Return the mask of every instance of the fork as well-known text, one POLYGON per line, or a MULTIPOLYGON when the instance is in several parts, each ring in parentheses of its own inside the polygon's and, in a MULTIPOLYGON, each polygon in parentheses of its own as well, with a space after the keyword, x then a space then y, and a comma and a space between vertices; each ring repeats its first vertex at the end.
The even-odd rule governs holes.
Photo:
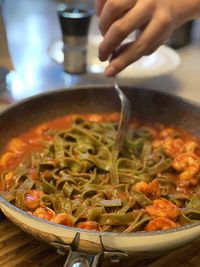
POLYGON ((131 106, 129 101, 127 97, 123 92, 119 86, 116 80, 116 78, 114 78, 114 87, 117 93, 121 103, 121 112, 119 124, 115 141, 113 148, 113 162, 115 162, 118 156, 120 150, 123 144, 124 139, 127 129, 130 117, 131 111, 131 106))

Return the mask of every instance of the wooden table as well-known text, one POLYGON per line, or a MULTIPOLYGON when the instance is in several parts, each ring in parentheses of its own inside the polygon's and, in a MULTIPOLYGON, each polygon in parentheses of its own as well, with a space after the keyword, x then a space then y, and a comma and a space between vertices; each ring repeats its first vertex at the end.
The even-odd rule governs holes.
MULTIPOLYGON (((54 249, 50 247, 46 244, 36 240, 31 236, 25 233, 20 229, 13 224, 2 215, 0 215, 0 266, 3 267, 62 267, 65 261, 65 257, 58 254, 54 249)), ((108 262, 104 263, 102 267, 116 266, 117 267, 165 267, 167 266, 172 267, 200 267, 200 252, 199 239, 183 248, 177 250, 163 257, 156 259, 133 261, 133 260, 115 265, 110 265, 108 262)))

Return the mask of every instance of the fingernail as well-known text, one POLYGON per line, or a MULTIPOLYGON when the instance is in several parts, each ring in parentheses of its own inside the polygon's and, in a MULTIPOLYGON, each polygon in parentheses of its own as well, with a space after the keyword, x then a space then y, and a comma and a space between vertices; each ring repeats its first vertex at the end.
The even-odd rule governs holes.
POLYGON ((101 62, 102 61, 106 61, 107 60, 107 56, 104 51, 100 49, 99 51, 99 55, 98 56, 101 62))
POLYGON ((114 67, 113 66, 109 66, 105 69, 104 73, 107 77, 111 77, 115 75, 115 71, 116 71, 114 67))

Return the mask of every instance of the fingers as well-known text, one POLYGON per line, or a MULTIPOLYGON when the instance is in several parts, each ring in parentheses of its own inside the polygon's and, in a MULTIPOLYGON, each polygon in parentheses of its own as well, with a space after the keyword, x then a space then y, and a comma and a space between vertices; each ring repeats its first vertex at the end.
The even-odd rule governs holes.
POLYGON ((119 0, 121 1, 113 0, 107 0, 105 3, 101 12, 101 14, 99 22, 99 28, 103 36, 106 33, 108 29, 115 20, 123 16, 125 12, 126 12, 132 8, 133 8, 137 0, 119 0))
POLYGON ((170 25, 171 20, 165 16, 160 19, 159 16, 155 16, 148 25, 135 42, 131 43, 127 46, 124 48, 119 50, 117 57, 111 61, 107 68, 105 70, 105 75, 109 77, 113 76, 120 72, 121 71, 129 65, 137 60, 141 57, 148 54, 152 51, 152 52, 156 50, 165 40, 170 34, 171 30, 170 25))
POLYGON ((96 14, 99 16, 100 16, 102 10, 104 5, 107 0, 96 0, 95 3, 96 14))
POLYGON ((122 42, 131 32, 143 25, 150 19, 151 14, 152 13, 147 10, 145 6, 136 4, 134 8, 129 11, 126 15, 112 24, 106 33, 104 37, 104 39, 100 45, 99 50, 99 58, 102 62, 103 61, 107 60, 110 55, 122 42))

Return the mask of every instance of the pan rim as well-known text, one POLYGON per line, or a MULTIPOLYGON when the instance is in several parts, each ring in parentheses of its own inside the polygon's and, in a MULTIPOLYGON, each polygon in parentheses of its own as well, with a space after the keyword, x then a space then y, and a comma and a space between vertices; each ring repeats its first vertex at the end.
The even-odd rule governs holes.
MULTIPOLYGON (((64 92, 72 92, 75 90, 84 90, 88 91, 92 90, 92 89, 101 91, 103 89, 110 90, 114 91, 114 87, 111 85, 104 85, 87 84, 83 85, 79 85, 67 88, 51 89, 53 90, 47 91, 41 92, 41 93, 30 96, 16 102, 9 104, 5 109, 0 112, 0 115, 2 115, 10 110, 23 104, 24 103, 42 98, 46 96, 64 92)), ((200 113, 200 103, 194 101, 190 99, 185 98, 181 96, 170 93, 169 92, 161 91, 149 88, 143 88, 127 86, 121 86, 122 90, 131 90, 151 92, 155 94, 169 97, 197 109, 200 113)))
POLYGON ((192 228, 194 228, 200 226, 200 221, 189 224, 182 226, 165 230, 152 231, 150 232, 141 231, 130 233, 126 233, 102 232, 94 230, 87 230, 69 226, 67 226, 48 221, 35 216, 21 209, 10 203, 2 197, 0 195, 0 203, 4 205, 9 208, 15 212, 19 213, 24 216, 29 218, 35 221, 38 221, 45 224, 56 227, 58 229, 60 229, 68 231, 75 231, 76 233, 93 235, 98 236, 121 237, 147 237, 163 235, 176 233, 181 231, 186 231, 192 228))

